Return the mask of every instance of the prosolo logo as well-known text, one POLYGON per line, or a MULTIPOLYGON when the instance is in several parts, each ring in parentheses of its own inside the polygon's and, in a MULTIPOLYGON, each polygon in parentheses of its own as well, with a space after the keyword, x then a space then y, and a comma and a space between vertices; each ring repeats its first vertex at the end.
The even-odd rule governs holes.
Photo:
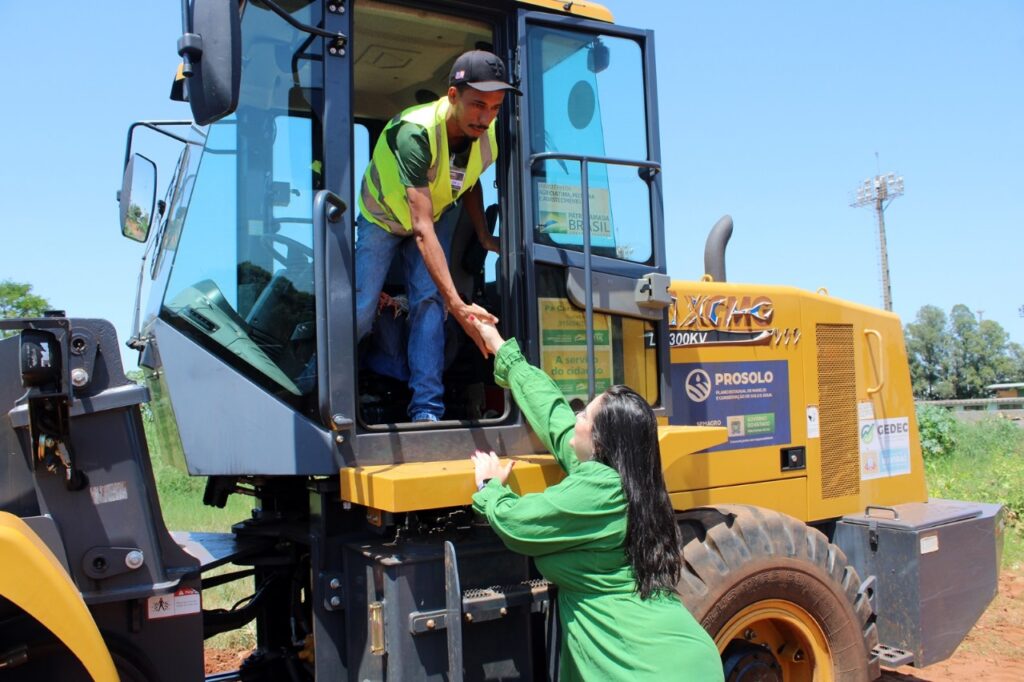
POLYGON ((669 423, 709 427, 727 427, 728 441, 707 450, 733 450, 745 447, 760 447, 791 443, 791 425, 789 385, 789 363, 785 360, 742 362, 698 362, 673 364, 671 372, 674 414, 669 423))
POLYGON ((685 382, 685 390, 688 397, 695 402, 705 402, 710 395, 712 388, 710 376, 706 371, 698 368, 691 371, 687 376, 685 382))

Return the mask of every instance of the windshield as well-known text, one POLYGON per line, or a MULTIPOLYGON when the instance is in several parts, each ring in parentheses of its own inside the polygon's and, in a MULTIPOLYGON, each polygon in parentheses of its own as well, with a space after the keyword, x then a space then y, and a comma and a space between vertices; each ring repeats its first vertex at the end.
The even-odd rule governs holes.
MULTIPOLYGON (((239 105, 234 115, 210 125, 203 151, 195 155, 194 174, 181 177, 190 199, 171 210, 162 240, 164 257, 174 258, 160 313, 161 317, 276 395, 298 407, 315 392, 315 303, 313 282, 312 205, 314 192, 322 187, 322 168, 313 151, 320 148, 321 127, 311 103, 322 91, 321 41, 297 30, 258 4, 248 3, 242 22, 242 50, 245 57, 239 105)), ((297 8, 291 15, 303 23, 316 23, 321 10, 317 2, 297 8)))

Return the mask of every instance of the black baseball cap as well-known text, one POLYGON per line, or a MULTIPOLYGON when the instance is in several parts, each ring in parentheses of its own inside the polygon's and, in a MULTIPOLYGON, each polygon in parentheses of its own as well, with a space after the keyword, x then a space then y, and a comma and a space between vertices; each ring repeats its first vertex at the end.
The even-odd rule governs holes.
POLYGON ((449 82, 450 86, 467 85, 477 90, 485 92, 493 92, 503 90, 511 91, 518 95, 522 95, 521 91, 508 82, 505 66, 500 58, 490 52, 479 50, 473 50, 462 54, 454 63, 450 75, 449 82))

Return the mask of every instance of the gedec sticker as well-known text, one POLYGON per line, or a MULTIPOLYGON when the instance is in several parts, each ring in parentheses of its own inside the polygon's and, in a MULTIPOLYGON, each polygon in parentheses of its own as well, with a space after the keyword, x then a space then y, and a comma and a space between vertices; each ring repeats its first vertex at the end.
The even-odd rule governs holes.
POLYGON ((909 417, 888 419, 864 419, 859 422, 859 431, 861 466, 861 480, 867 480, 909 474, 911 470, 910 461, 910 432, 909 417))

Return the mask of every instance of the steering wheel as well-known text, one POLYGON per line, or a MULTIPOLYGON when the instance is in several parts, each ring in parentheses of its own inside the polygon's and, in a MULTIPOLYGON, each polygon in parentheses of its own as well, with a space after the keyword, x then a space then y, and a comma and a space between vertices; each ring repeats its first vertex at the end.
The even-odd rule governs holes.
POLYGON ((312 248, 292 238, 277 234, 264 234, 259 236, 259 240, 270 253, 273 259, 285 267, 306 266, 313 262, 314 253, 312 248), (287 251, 283 254, 274 247, 278 244, 284 246, 287 251))

